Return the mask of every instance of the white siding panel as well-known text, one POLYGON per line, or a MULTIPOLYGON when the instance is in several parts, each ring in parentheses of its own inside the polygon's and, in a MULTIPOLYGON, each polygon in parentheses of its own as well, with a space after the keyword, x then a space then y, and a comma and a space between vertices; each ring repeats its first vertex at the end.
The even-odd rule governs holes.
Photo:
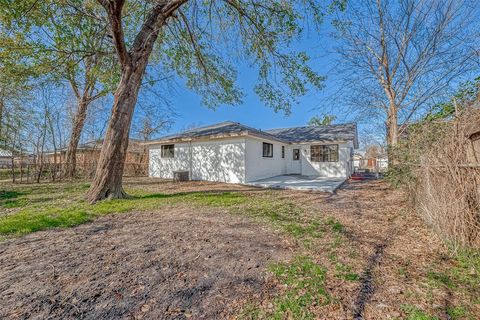
POLYGON ((149 176, 169 179, 173 178, 173 171, 182 170, 190 171, 191 179, 235 183, 245 183, 245 139, 241 139, 215 140, 202 142, 184 143, 176 143, 174 150, 175 155, 174 158, 161 158, 160 153, 161 145, 155 145, 150 147, 150 153, 149 176))
POLYGON ((231 183, 245 183, 245 139, 231 140, 224 140, 200 142, 192 143, 192 179, 197 180, 203 180, 224 182, 231 183))
POLYGON ((246 181, 249 182, 265 178, 286 174, 286 160, 289 155, 287 147, 285 151, 285 160, 281 156, 281 146, 287 146, 281 143, 265 140, 249 138, 247 136, 246 141, 246 181), (273 157, 263 157, 263 142, 269 143, 273 143, 273 157))
POLYGON ((310 144, 294 145, 285 145, 279 142, 264 140, 257 138, 248 137, 244 138, 227 139, 175 144, 175 158, 160 158, 161 145, 150 146, 150 153, 149 176, 169 179, 173 178, 173 171, 182 170, 190 171, 192 179, 233 183, 243 183, 290 173, 300 173, 304 175, 328 177, 348 177, 353 171, 353 161, 351 157, 353 148, 352 142, 339 144, 339 162, 310 162, 310 144), (273 143, 273 158, 263 157, 263 142, 273 143), (293 161, 293 148, 300 148, 300 161, 293 161), (281 146, 285 146, 285 158, 281 157, 281 146))
POLYGON ((312 162, 310 159, 310 145, 303 145, 301 149, 302 163, 302 175, 312 176, 316 175, 324 177, 348 177, 351 173, 352 169, 351 168, 351 151, 353 146, 351 142, 348 143, 339 144, 339 162, 312 162))
POLYGON ((151 146, 149 152, 149 174, 151 177, 155 177, 167 179, 173 179, 173 171, 185 170, 189 170, 190 159, 189 152, 189 145, 186 143, 175 144, 174 151, 174 158, 161 158, 161 146, 159 145, 151 146))

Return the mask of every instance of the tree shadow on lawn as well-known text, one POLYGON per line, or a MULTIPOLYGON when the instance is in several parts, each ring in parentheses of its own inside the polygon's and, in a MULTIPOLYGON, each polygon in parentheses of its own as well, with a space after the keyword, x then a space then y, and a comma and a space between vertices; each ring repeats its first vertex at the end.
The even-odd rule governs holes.
POLYGON ((11 191, 0 191, 0 201, 17 198, 18 197, 26 194, 25 192, 11 191))

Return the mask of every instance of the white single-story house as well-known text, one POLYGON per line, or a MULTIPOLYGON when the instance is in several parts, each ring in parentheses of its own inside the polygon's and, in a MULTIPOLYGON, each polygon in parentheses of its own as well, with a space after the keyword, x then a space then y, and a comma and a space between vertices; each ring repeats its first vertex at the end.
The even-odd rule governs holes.
POLYGON ((236 122, 228 121, 208 126, 197 128, 147 142, 149 149, 149 176, 163 178, 173 178, 174 171, 188 171, 192 180, 202 180, 232 183, 247 183, 261 179, 286 174, 295 174, 307 176, 336 177, 348 178, 353 172, 353 150, 358 148, 357 128, 355 123, 321 126, 309 126, 267 130, 263 131, 246 126, 236 122))

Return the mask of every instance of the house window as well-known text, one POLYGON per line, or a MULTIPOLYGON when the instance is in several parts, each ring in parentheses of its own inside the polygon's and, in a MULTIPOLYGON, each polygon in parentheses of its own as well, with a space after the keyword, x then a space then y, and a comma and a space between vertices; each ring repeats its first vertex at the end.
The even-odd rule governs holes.
POLYGON ((170 145, 162 145, 161 148, 161 158, 174 158, 174 145, 172 144, 170 145))
POLYGON ((312 162, 338 162, 339 155, 338 154, 338 145, 312 145, 311 148, 311 152, 310 157, 312 162))
POLYGON ((281 151, 281 157, 284 158, 285 158, 285 146, 282 146, 281 151))
POLYGON ((293 149, 293 160, 299 160, 300 158, 300 149, 293 149))
POLYGON ((263 143, 263 157, 273 157, 273 144, 267 143, 263 143))

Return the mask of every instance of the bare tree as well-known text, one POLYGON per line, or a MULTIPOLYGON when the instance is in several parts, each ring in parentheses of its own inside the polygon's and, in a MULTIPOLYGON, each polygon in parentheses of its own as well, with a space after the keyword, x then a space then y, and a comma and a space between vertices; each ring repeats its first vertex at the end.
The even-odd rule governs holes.
POLYGON ((402 0, 397 1, 383 0, 360 0, 350 6, 337 22, 339 44, 338 48, 342 75, 342 96, 347 103, 368 112, 370 116, 379 116, 385 120, 387 146, 395 147, 403 128, 400 123, 406 123, 425 105, 446 92, 453 83, 473 69, 476 52, 479 26, 478 19, 479 1, 448 0, 444 1, 402 0))
POLYGON ((76 152, 86 120, 89 106, 96 100, 104 96, 108 93, 108 88, 99 86, 98 73, 99 66, 102 65, 102 57, 96 56, 87 56, 82 59, 83 67, 83 74, 78 76, 78 71, 69 70, 65 73, 76 98, 77 104, 72 121, 71 134, 66 153, 63 175, 67 177, 74 177, 76 172, 76 152))
POLYGON ((168 129, 171 125, 171 120, 167 119, 158 119, 154 122, 151 117, 147 116, 143 116, 139 121, 139 127, 137 131, 138 136, 145 142, 151 139, 155 135, 159 133, 168 129))

